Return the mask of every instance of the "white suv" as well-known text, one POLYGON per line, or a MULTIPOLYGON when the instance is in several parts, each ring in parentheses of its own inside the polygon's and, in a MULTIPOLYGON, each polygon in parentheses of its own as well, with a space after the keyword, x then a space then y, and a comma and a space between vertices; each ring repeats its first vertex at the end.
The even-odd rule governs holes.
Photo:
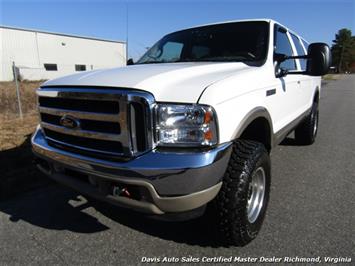
POLYGON ((188 219, 204 214, 207 206, 212 217, 209 221, 214 224, 223 242, 233 245, 245 245, 256 237, 264 218, 269 196, 271 175, 269 154, 272 148, 294 129, 297 142, 312 145, 317 134, 318 108, 321 83, 320 75, 327 73, 330 61, 329 47, 321 43, 308 44, 300 36, 278 23, 268 19, 229 22, 195 27, 168 34, 155 44, 137 63, 126 67, 81 73, 45 82, 37 91, 41 122, 31 140, 38 167, 55 180, 96 198, 157 217, 173 219, 188 219))

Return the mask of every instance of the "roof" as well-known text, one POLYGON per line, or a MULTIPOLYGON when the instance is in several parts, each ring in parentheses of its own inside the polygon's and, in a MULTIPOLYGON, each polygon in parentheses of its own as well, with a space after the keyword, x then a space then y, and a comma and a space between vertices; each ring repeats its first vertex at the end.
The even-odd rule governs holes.
POLYGON ((76 38, 86 39, 100 41, 108 42, 121 43, 125 44, 127 42, 117 40, 105 39, 87 36, 83 36, 77 35, 67 34, 55 32, 46 31, 40 30, 23 28, 8 26, 0 25, 0 28, 15 30, 33 32, 47 34, 62 36, 76 38))

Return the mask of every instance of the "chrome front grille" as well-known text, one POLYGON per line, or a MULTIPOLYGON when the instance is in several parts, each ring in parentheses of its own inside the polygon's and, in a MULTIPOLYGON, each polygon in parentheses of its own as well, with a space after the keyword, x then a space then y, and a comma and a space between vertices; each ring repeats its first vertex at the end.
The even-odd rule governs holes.
POLYGON ((45 87, 37 90, 40 116, 41 120, 41 126, 49 144, 59 148, 96 157, 107 157, 120 159, 129 158, 152 148, 153 144, 152 127, 152 117, 151 110, 155 100, 151 94, 135 90, 114 89, 102 88, 70 88, 45 87), (62 119, 69 119, 74 123, 71 127, 64 123, 62 119))

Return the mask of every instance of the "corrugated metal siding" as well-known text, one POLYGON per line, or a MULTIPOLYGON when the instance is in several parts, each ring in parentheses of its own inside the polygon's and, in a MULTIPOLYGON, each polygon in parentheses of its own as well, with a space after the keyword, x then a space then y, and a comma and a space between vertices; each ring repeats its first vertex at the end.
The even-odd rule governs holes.
POLYGON ((1 48, 1 63, 0 80, 13 80, 12 67, 13 60, 20 69, 20 74, 23 79, 33 80, 48 79, 75 73, 75 64, 86 65, 86 70, 124 66, 126 63, 125 43, 121 43, 58 35, 4 28, 0 28, 1 48), (58 71, 46 71, 44 67, 44 63, 50 63, 57 64, 58 71))

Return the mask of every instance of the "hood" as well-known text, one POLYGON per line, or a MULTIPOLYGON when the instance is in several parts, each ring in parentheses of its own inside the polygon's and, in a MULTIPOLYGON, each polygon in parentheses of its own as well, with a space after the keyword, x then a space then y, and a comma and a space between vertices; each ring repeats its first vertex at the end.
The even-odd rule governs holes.
POLYGON ((108 87, 131 88, 143 90, 152 93, 157 101, 176 102, 183 102, 190 103, 197 102, 204 89, 213 83, 235 74, 248 69, 254 68, 240 62, 190 62, 186 63, 143 64, 110 69, 105 69, 79 73, 55 79, 46 82, 41 86, 99 86, 108 87))

